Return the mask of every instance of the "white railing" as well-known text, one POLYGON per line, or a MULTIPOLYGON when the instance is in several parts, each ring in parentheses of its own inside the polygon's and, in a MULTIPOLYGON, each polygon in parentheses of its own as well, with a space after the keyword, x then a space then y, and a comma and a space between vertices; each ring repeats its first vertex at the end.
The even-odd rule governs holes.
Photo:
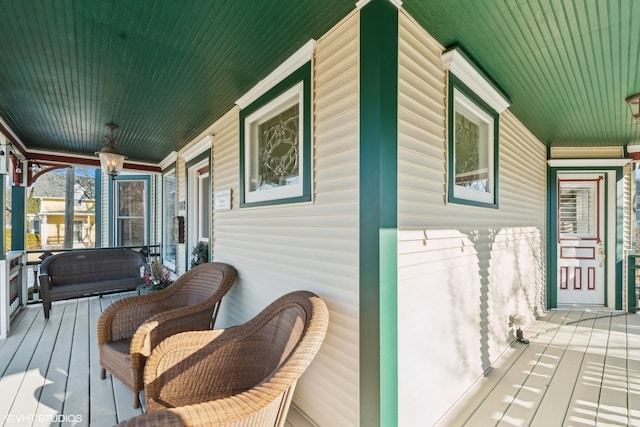
POLYGON ((6 338, 9 333, 11 325, 11 320, 18 312, 20 308, 26 306, 27 286, 27 280, 26 272, 27 268, 26 261, 26 256, 24 252, 16 251, 7 253, 6 259, 0 261, 0 339, 6 338))

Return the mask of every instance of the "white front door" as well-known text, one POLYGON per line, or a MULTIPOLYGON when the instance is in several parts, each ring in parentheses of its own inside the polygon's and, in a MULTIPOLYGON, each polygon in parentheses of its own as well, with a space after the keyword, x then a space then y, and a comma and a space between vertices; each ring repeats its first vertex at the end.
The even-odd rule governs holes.
POLYGON ((606 289, 605 274, 606 235, 605 222, 605 205, 606 173, 574 173, 570 174, 558 174, 558 222, 558 241, 557 304, 581 304, 604 305, 606 289))

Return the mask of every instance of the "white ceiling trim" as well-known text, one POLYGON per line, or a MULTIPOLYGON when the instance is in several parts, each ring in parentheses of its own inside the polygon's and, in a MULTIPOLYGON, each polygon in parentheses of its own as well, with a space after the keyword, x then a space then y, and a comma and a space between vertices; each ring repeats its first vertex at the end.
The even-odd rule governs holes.
POLYGON ((620 167, 625 165, 629 163, 632 159, 624 158, 619 159, 553 159, 546 161, 550 167, 620 167))
POLYGON ((316 41, 312 38, 296 52, 279 66, 271 73, 257 84, 244 95, 238 99, 235 103, 242 109, 248 106, 274 86, 303 65, 312 59, 315 49, 316 41))
POLYGON ((211 149, 214 139, 212 135, 207 135, 201 140, 184 151, 180 156, 187 162, 192 160, 199 155, 205 151, 211 149))
MULTIPOLYGON (((372 1, 370 0, 360 0, 356 2, 356 7, 357 9, 361 9, 369 3, 372 1)), ((402 6, 403 2, 400 0, 389 0, 396 8, 400 9, 402 6)))
POLYGON ((163 170, 170 166, 176 162, 178 156, 176 151, 171 151, 159 164, 160 168, 163 170))
POLYGON ((443 67, 445 71, 450 71, 476 94, 488 104, 499 114, 509 107, 509 101, 490 83, 485 78, 472 63, 470 63, 458 49, 455 48, 444 52, 441 56, 443 67))

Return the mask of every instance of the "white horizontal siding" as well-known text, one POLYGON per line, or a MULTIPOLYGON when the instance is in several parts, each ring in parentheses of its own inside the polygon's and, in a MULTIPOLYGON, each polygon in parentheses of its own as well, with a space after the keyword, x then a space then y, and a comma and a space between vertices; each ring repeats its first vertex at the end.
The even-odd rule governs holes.
POLYGON ((232 188, 232 210, 213 212, 212 248, 214 260, 228 262, 238 269, 239 279, 222 303, 218 326, 231 325, 248 320, 276 298, 292 290, 305 289, 315 292, 325 300, 330 310, 330 328, 320 352, 297 386, 293 404, 318 426, 358 426, 359 395, 358 390, 358 250, 358 158, 358 19, 355 12, 318 40, 313 65, 314 73, 313 202, 239 209, 239 136, 238 109, 233 109, 206 131, 214 136, 212 174, 214 190, 232 188))
POLYGON ((499 151, 499 210, 447 203, 446 198, 447 168, 446 117, 446 77, 440 61, 441 47, 407 15, 401 12, 399 35, 399 104, 398 285, 398 309, 399 415, 400 425, 432 425, 445 413, 502 353, 513 337, 508 326, 508 315, 517 311, 530 320, 543 303, 546 170, 546 149, 507 111, 500 116, 499 151))

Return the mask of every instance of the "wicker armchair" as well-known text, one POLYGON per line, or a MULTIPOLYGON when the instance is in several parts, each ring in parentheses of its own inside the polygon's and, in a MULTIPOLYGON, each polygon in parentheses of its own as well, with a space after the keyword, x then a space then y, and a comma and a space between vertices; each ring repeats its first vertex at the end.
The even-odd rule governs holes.
POLYGON ((139 393, 144 387, 143 375, 145 362, 154 347, 167 337, 184 331, 212 329, 221 300, 235 281, 236 271, 232 266, 215 262, 202 264, 184 273, 170 286, 154 293, 129 297, 115 302, 105 309, 98 320, 97 333, 100 354, 101 378, 105 379, 107 370, 134 392, 133 408, 139 408, 139 393))
POLYGON ((148 412, 124 422, 119 426, 283 426, 297 381, 309 365, 320 347, 328 327, 328 311, 323 301, 312 292, 298 291, 286 295, 276 300, 249 322, 229 329, 180 333, 165 340, 152 353, 145 367, 145 392, 148 412))

